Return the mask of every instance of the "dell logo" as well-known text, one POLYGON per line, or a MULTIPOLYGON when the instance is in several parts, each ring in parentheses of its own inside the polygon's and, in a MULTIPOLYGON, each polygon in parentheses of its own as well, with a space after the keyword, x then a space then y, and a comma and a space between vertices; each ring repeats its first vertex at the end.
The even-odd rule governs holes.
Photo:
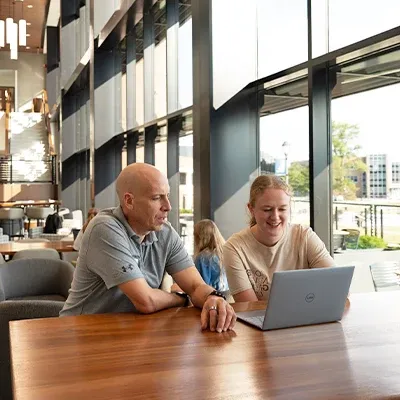
POLYGON ((315 294, 314 293, 310 293, 306 295, 305 300, 307 303, 311 303, 315 298, 315 294))

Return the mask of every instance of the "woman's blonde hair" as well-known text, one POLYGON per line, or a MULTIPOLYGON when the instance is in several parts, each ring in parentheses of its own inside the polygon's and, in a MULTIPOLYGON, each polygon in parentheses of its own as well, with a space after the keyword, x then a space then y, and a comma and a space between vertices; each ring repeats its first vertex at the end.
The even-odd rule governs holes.
POLYGON ((222 248, 225 242, 225 241, 217 226, 213 221, 208 219, 204 219, 195 224, 194 229, 194 257, 197 257, 199 253, 206 250, 217 255, 220 260, 222 260, 222 248))
MULTIPOLYGON (((283 180, 279 177, 275 175, 271 174, 267 174, 265 175, 261 175, 256 178, 251 185, 249 202, 248 204, 253 208, 255 207, 255 203, 258 197, 267 189, 280 189, 284 191, 287 195, 291 197, 291 190, 289 185, 283 180)), ((251 215, 249 224, 251 228, 256 225, 256 221, 253 215, 252 217, 251 215)))
POLYGON ((82 230, 84 233, 90 221, 97 215, 100 210, 97 208, 90 208, 88 212, 87 220, 85 222, 82 228, 82 230))

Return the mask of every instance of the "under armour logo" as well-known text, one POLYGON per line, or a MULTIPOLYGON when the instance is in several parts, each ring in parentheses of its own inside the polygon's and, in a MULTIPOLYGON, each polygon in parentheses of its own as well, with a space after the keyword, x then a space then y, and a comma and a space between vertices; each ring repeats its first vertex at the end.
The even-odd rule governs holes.
POLYGON ((122 271, 124 272, 128 272, 128 270, 133 270, 133 266, 132 264, 128 264, 128 266, 122 266, 122 271))

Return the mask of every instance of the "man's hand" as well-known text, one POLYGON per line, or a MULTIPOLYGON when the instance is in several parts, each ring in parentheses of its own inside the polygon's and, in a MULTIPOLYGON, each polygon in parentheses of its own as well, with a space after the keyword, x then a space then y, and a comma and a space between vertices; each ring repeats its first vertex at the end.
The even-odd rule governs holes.
POLYGON ((209 296, 205 302, 202 309, 201 318, 201 325, 203 330, 209 328, 211 332, 217 331, 218 333, 225 332, 228 330, 232 330, 236 322, 237 317, 231 305, 227 301, 220 297, 216 296, 209 296))

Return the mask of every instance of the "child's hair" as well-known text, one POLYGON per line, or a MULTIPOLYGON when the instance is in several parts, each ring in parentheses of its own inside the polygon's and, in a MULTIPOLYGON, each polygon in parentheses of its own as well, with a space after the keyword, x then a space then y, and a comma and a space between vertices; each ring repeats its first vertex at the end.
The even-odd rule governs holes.
MULTIPOLYGON (((265 175, 261 175, 256 178, 251 185, 249 203, 253 208, 257 199, 259 195, 263 193, 267 189, 280 189, 284 191, 287 195, 291 197, 291 190, 289 185, 283 180, 279 177, 275 175, 271 174, 267 174, 265 175)), ((249 225, 252 227, 256 224, 255 217, 251 216, 249 225)))
POLYGON ((225 242, 225 241, 219 230, 217 226, 213 221, 208 219, 204 219, 195 224, 194 229, 194 257, 197 257, 198 254, 205 250, 210 252, 216 254, 222 262, 222 248, 225 242))
POLYGON ((85 222, 82 228, 82 230, 84 233, 90 221, 97 215, 100 210, 97 208, 90 208, 88 212, 87 220, 85 222))

